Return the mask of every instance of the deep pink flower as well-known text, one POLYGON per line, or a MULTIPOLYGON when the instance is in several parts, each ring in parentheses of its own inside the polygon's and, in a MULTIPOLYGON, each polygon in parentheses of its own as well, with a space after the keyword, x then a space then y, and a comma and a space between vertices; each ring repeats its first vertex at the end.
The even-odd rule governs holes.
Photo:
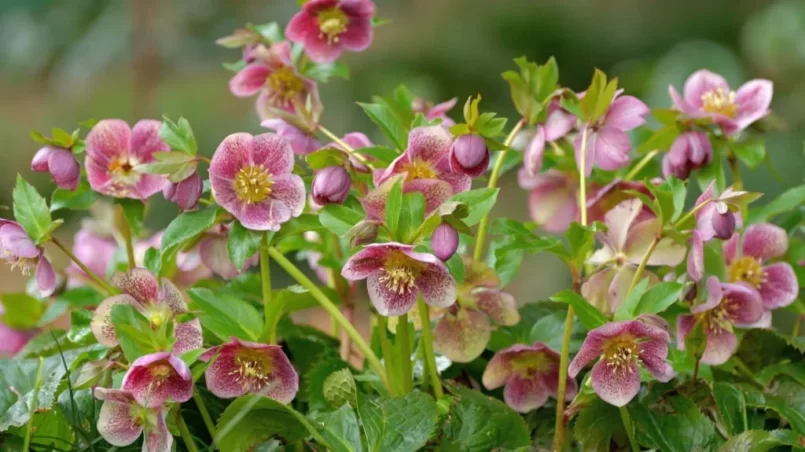
POLYGON ((280 346, 242 341, 233 337, 228 343, 209 349, 199 359, 206 361, 218 355, 205 372, 207 388, 216 396, 222 398, 235 398, 249 393, 264 395, 285 404, 291 403, 298 390, 298 375, 280 346))
POLYGON ((450 169, 455 172, 464 174, 471 177, 477 177, 483 174, 487 169, 489 164, 490 156, 489 150, 484 139, 480 136, 472 134, 466 134, 457 137, 454 141, 450 148, 449 155, 449 159, 450 169))
POLYGON ((545 123, 538 125, 533 137, 529 142, 524 150, 524 162, 523 166, 528 176, 535 176, 541 171, 545 147, 547 143, 555 142, 568 134, 576 124, 577 121, 575 116, 561 108, 558 101, 552 100, 548 106, 549 112, 545 123))
POLYGON ((431 102, 425 100, 421 98, 417 98, 413 100, 411 108, 414 113, 422 113, 427 120, 431 121, 437 119, 441 119, 440 125, 446 128, 452 127, 456 123, 446 114, 456 105, 458 98, 453 98, 441 103, 435 105, 431 102))
POLYGON ((322 109, 316 82, 300 76, 293 63, 290 44, 284 41, 273 44, 267 49, 261 45, 255 52, 257 57, 254 62, 249 63, 230 80, 230 90, 233 95, 240 97, 250 97, 259 93, 256 106, 258 113, 262 119, 266 119, 278 116, 278 111, 296 114, 306 109, 305 105, 309 100, 315 117, 319 115, 322 109))
MULTIPOLYGON (((119 288, 123 293, 105 299, 96 309, 90 325, 92 331, 99 343, 108 347, 116 346, 118 341, 111 319, 112 308, 116 305, 123 304, 132 305, 149 320, 153 328, 158 328, 167 321, 174 321, 176 315, 187 312, 188 308, 182 292, 168 280, 163 278, 160 286, 156 277, 147 270, 140 268, 136 268, 126 273, 116 273, 111 280, 113 285, 119 288)), ((187 351, 197 349, 202 346, 202 332, 200 322, 197 318, 186 322, 175 324, 174 335, 176 340, 172 349, 173 353, 179 355, 187 351)))
POLYGON ((319 63, 329 63, 335 61, 341 54, 345 50, 356 52, 366 50, 371 43, 373 36, 373 27, 372 20, 375 10, 375 4, 370 0, 310 0, 305 3, 300 11, 291 19, 286 28, 285 33, 289 40, 303 45, 306 52, 312 61, 319 63))
POLYGON ((669 92, 674 104, 675 108, 692 118, 700 118, 707 117, 712 118, 713 122, 721 126, 727 134, 733 134, 739 132, 758 120, 768 115, 773 93, 773 82, 763 79, 755 79, 745 83, 737 91, 732 91, 726 81, 721 75, 703 69, 695 72, 686 80, 684 87, 684 96, 680 96, 673 86, 669 86, 669 92))
POLYGON ((518 173, 518 180, 521 188, 531 190, 528 200, 529 213, 533 221, 541 226, 545 231, 555 233, 564 232, 579 214, 578 199, 578 181, 570 175, 555 169, 551 169, 542 174, 530 175, 525 168, 521 168, 518 173))
POLYGON ((137 169, 138 165, 154 162, 153 153, 158 152, 166 152, 171 149, 159 136, 160 121, 151 120, 140 120, 131 129, 126 122, 118 119, 106 119, 97 123, 88 134, 86 140, 86 154, 85 165, 89 182, 93 190, 106 195, 121 198, 145 199, 162 190, 167 181, 164 176, 142 173, 137 169))
POLYGON ((209 171, 213 194, 218 204, 237 218, 244 227, 254 230, 279 230, 281 224, 302 213, 305 203, 305 187, 301 177, 292 173, 294 162, 294 153, 286 140, 274 134, 263 134, 255 136, 245 133, 236 133, 225 138, 219 146, 212 158, 209 171))
POLYGON ((680 134, 672 144, 662 163, 662 168, 663 174, 666 178, 672 175, 679 179, 687 179, 692 171, 710 164, 712 157, 712 146, 706 133, 699 131, 690 131, 680 134))
MULTIPOLYGON (((482 378, 484 386, 490 390, 504 386, 504 401, 517 412, 526 413, 539 408, 543 406, 549 397, 557 398, 560 364, 560 355, 541 342, 537 342, 532 346, 517 344, 497 352, 487 365, 482 378)), ((574 378, 567 376, 565 399, 572 400, 578 392, 578 385, 574 378)))
POLYGON ((31 165, 32 170, 36 172, 49 172, 58 187, 72 191, 76 189, 80 181, 81 175, 81 168, 70 149, 48 145, 41 148, 34 156, 31 165))
POLYGON ((147 452, 170 452, 172 448, 173 438, 169 432, 165 420, 168 411, 163 407, 147 408, 139 405, 130 391, 125 390, 109 389, 99 387, 94 389, 94 395, 96 399, 103 401, 100 411, 97 424, 98 431, 105 440, 114 446, 121 447, 128 446, 138 439, 145 432, 145 437, 142 451, 147 452))
POLYGON ((407 313, 415 304, 420 294, 425 302, 435 307, 448 307, 456 301, 456 283, 446 267, 436 256, 426 253, 413 252, 413 246, 392 242, 368 245, 350 257, 342 270, 342 277, 351 281, 366 279, 370 299, 379 313, 385 316, 397 316, 407 313))
POLYGON ((281 119, 268 119, 261 122, 261 126, 273 130, 281 137, 285 138, 290 144, 294 154, 303 156, 321 149, 322 145, 314 136, 281 119))
POLYGON ((650 110, 643 102, 632 96, 620 96, 623 90, 617 90, 608 111, 594 124, 584 124, 577 136, 574 143, 577 166, 581 169, 581 161, 582 139, 586 129, 585 164, 584 172, 589 176, 594 165, 606 171, 613 171, 627 166, 630 161, 631 142, 626 132, 645 123, 645 116, 649 114, 650 110))
POLYGON ((14 221, 0 219, 0 257, 14 268, 19 267, 23 275, 27 276, 34 272, 39 290, 44 297, 50 296, 54 291, 57 283, 55 271, 44 253, 44 249, 33 242, 22 227, 14 221))
POLYGON ((142 406, 150 408, 157 408, 168 402, 175 402, 182 403, 187 401, 192 397, 193 391, 192 373, 186 363, 179 358, 166 352, 158 352, 137 358, 130 366, 123 378, 121 385, 122 389, 130 391, 136 402, 142 406))
POLYGON ((729 282, 743 282, 757 290, 762 298, 763 307, 767 310, 776 309, 790 305, 797 297, 799 290, 798 281, 791 265, 786 262, 768 263, 769 260, 781 257, 786 253, 788 246, 788 238, 785 230, 773 224, 763 223, 749 226, 744 232, 742 238, 737 234, 723 244, 723 249, 729 282), (737 250, 740 241, 741 251, 737 250))
POLYGON ((593 367, 591 374, 592 387, 601 399, 615 406, 624 406, 636 396, 640 389, 640 366, 644 368, 660 382, 670 381, 674 375, 673 369, 667 362, 669 335, 665 329, 639 320, 618 322, 610 322, 589 332, 578 353, 569 365, 568 376, 574 379, 584 367, 596 358, 601 357, 593 367))
POLYGON ((701 359, 702 364, 719 365, 724 363, 733 355, 737 348, 737 338, 732 329, 736 326, 746 326, 754 324, 760 320, 763 314, 763 306, 759 295, 756 290, 744 283, 733 284, 720 282, 716 277, 711 276, 707 281, 707 298, 706 302, 693 308, 690 315, 682 315, 677 318, 677 347, 681 350, 685 350, 685 339, 697 323, 701 323, 706 339, 706 345, 701 359))
POLYGON ((191 210, 196 208, 203 191, 203 181, 198 172, 194 172, 192 175, 177 183, 168 183, 163 190, 163 195, 167 200, 176 204, 181 210, 191 210))

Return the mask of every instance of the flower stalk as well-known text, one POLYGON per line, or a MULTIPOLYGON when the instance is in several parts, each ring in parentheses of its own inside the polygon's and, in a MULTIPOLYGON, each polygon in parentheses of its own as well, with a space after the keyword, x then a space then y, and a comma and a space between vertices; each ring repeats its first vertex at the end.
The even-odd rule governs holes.
POLYGON ((429 308, 420 297, 417 303, 420 317, 420 322, 422 326, 422 334, 421 338, 425 364, 424 369, 429 375, 436 399, 441 399, 444 395, 438 372, 433 346, 433 334, 431 329, 429 308))
POLYGON ((95 284, 109 295, 114 295, 117 291, 103 279, 86 266, 80 259, 72 253, 73 252, 57 239, 55 237, 51 237, 51 242, 59 248, 72 261, 89 277, 92 279, 95 284))
POLYGON ((348 153, 352 156, 356 158, 360 163, 364 165, 371 170, 375 169, 365 156, 356 151, 354 148, 345 142, 339 137, 324 127, 319 124, 316 126, 319 131, 344 149, 348 153))
POLYGON ((176 423, 186 447, 189 452, 199 452, 192 435, 189 430, 186 423, 183 418, 181 414, 181 409, 177 407, 177 412, 176 423))
POLYGON ((411 347, 409 329, 408 315, 407 313, 397 317, 396 334, 396 340, 398 349, 401 375, 401 385, 403 394, 409 393, 413 390, 411 356, 411 347))
POLYGON ((272 290, 270 272, 270 261, 268 251, 270 242, 267 231, 261 239, 260 254, 260 262, 261 280, 264 315, 264 328, 262 336, 264 340, 268 340, 272 345, 277 343, 276 327, 282 312, 282 305, 278 303, 272 303, 272 290))

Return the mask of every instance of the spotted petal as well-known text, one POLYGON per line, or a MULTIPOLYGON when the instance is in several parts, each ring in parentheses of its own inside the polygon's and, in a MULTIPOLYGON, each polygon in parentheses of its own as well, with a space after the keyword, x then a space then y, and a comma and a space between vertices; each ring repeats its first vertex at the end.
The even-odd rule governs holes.
POLYGON ((182 403, 190 399, 193 393, 193 384, 191 371, 182 359, 165 352, 159 352, 142 356, 133 362, 124 376, 121 384, 122 388, 131 392, 135 400, 142 406, 153 408, 161 406, 167 401, 172 401, 182 403))
POLYGON ((445 160, 448 154, 452 142, 452 138, 449 132, 443 127, 437 125, 435 126, 422 126, 412 129, 408 138, 408 148, 406 152, 411 160, 418 158, 423 160, 432 164, 436 164, 445 160))
POLYGON ((344 278, 351 281, 361 280, 376 274, 382 270, 387 256, 392 250, 404 248, 411 249, 411 245, 407 245, 392 243, 386 243, 382 244, 369 244, 349 258, 342 269, 341 273, 344 278))
POLYGON ((117 345, 118 341, 114 327, 111 320, 112 309, 115 305, 122 304, 139 307, 140 305, 134 298, 127 294, 123 294, 110 297, 104 300, 95 310, 90 325, 91 330, 97 341, 101 344, 108 347, 113 347, 117 345))
POLYGON ((159 298, 159 294, 160 288, 156 277, 149 271, 143 268, 135 268, 126 273, 119 272, 112 276, 111 281, 113 285, 142 304, 156 303, 159 298))
POLYGON ((506 404, 516 411, 522 413, 527 413, 543 406, 548 399, 549 393, 547 389, 538 378, 524 378, 517 376, 513 376, 508 382, 505 387, 503 396, 506 404))
POLYGON ((750 225, 744 233, 742 243, 743 255, 756 258, 763 260, 775 258, 784 255, 788 247, 788 238, 785 230, 775 225, 766 223, 750 225))
POLYGON ((640 375, 637 363, 633 362, 626 368, 621 368, 610 366, 602 359, 594 365, 591 374, 592 388, 601 399, 613 405, 620 407, 625 405, 631 401, 638 393, 640 389, 640 375))
POLYGON ((496 324, 504 326, 513 326, 520 322, 520 315, 517 309, 516 301, 512 295, 497 288, 480 287, 472 290, 471 295, 475 302, 478 309, 490 317, 496 324))
POLYGON ((148 426, 145 429, 145 437, 143 447, 143 452, 170 452, 172 449, 173 437, 169 431, 166 424, 165 417, 167 413, 162 407, 150 413, 148 426))
POLYGON ((639 356, 642 364, 659 382, 666 382, 671 380, 675 374, 673 369, 667 360, 667 357, 669 349, 667 341, 657 340, 650 340, 639 344, 639 356))
POLYGON ((454 362, 470 362, 479 356, 484 350, 491 336, 491 326, 486 315, 473 309, 459 309, 455 315, 449 312, 445 313, 437 323, 434 329, 434 349, 454 362))
POLYGON ((175 325, 174 335, 176 340, 173 346, 172 352, 175 354, 180 355, 187 351, 194 350, 201 348, 203 344, 203 337, 200 319, 195 319, 175 325))
POLYGON ((143 427, 133 416, 132 404, 136 406, 136 402, 129 391, 103 388, 94 389, 94 394, 97 399, 104 401, 99 412, 97 425, 98 431, 105 440, 114 446, 121 447, 131 444, 142 434, 143 427))
POLYGON ((406 313, 416 304, 417 298, 417 290, 410 290, 394 291, 383 281, 381 281, 379 275, 373 275, 367 278, 367 288, 370 299, 373 305, 380 315, 387 316, 398 316, 406 313))

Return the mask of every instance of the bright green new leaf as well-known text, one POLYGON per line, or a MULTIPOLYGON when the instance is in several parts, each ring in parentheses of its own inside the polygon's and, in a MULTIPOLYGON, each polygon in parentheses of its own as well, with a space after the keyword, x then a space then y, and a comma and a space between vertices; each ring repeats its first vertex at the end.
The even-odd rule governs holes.
POLYGON ((40 244, 48 239, 51 232, 56 226, 53 221, 46 201, 38 192, 35 188, 18 174, 15 187, 12 194, 14 215, 16 220, 22 227, 28 235, 36 244, 40 244))

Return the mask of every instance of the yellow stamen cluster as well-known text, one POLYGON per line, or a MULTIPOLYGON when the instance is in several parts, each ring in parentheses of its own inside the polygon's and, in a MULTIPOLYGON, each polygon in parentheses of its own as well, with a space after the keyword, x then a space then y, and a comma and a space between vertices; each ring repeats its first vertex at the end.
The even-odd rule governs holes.
POLYGON ((406 181, 410 181, 420 179, 435 179, 438 173, 436 171, 429 162, 418 158, 415 158, 412 162, 404 164, 401 169, 401 171, 407 172, 406 181))
POLYGON ((763 270, 761 261, 752 257, 746 256, 735 260, 729 267, 728 272, 728 277, 730 282, 744 282, 749 284, 756 288, 760 287, 767 279, 766 272, 763 270))
POLYGON ((276 105, 289 106, 293 101, 297 97, 305 91, 305 83, 295 72, 292 67, 283 66, 273 71, 266 80, 266 87, 272 103, 276 105))
POLYGON ((346 32, 349 19, 345 13, 338 8, 330 8, 318 14, 319 29, 320 29, 319 37, 322 38, 327 37, 328 44, 339 43, 339 35, 346 32))
POLYGON ((272 366, 272 362, 270 357, 258 351, 250 349, 243 349, 236 355, 234 359, 236 367, 230 374, 242 385, 247 387, 254 391, 260 390, 269 383, 269 376, 272 366))
POLYGON ((400 252, 396 251, 391 254, 387 258, 384 266, 383 273, 379 278, 380 282, 384 283, 389 290, 400 295, 414 290, 416 279, 422 269, 421 264, 400 252))
POLYGON ((151 383, 157 386, 161 385, 162 383, 170 377, 173 372, 172 366, 166 362, 159 362, 150 366, 149 369, 152 379, 151 383))
POLYGON ((729 298, 725 298, 717 307, 709 311, 705 312, 704 324, 707 329, 716 334, 722 331, 732 331, 732 327, 733 323, 732 319, 738 306, 729 298))
POLYGON ((18 257, 8 250, 3 250, 1 257, 10 265, 12 270, 19 268, 21 272, 24 276, 29 276, 33 273, 37 263, 37 258, 32 258, 18 257))
POLYGON ((624 336, 610 341, 605 347, 603 360, 605 360, 607 367, 611 369, 613 373, 627 371, 631 373, 633 370, 631 366, 639 361, 639 347, 635 339, 629 336, 624 336))
POLYGON ((239 200, 248 204, 259 203, 271 195, 273 182, 271 176, 262 164, 260 165, 253 165, 240 169, 236 175, 234 181, 234 189, 239 200))
POLYGON ((172 313, 168 307, 164 305, 150 305, 145 314, 149 321, 152 328, 157 329, 159 328, 173 317, 172 313))
POLYGON ((719 88, 705 93, 701 96, 702 105, 702 109, 708 112, 720 114, 732 118, 736 115, 738 107, 736 103, 736 93, 723 88, 719 88))
POLYGON ((519 355, 512 359, 511 364, 512 372, 524 378, 532 377, 537 374, 545 373, 551 370, 552 363, 548 356, 543 352, 539 351, 527 351, 519 355))

